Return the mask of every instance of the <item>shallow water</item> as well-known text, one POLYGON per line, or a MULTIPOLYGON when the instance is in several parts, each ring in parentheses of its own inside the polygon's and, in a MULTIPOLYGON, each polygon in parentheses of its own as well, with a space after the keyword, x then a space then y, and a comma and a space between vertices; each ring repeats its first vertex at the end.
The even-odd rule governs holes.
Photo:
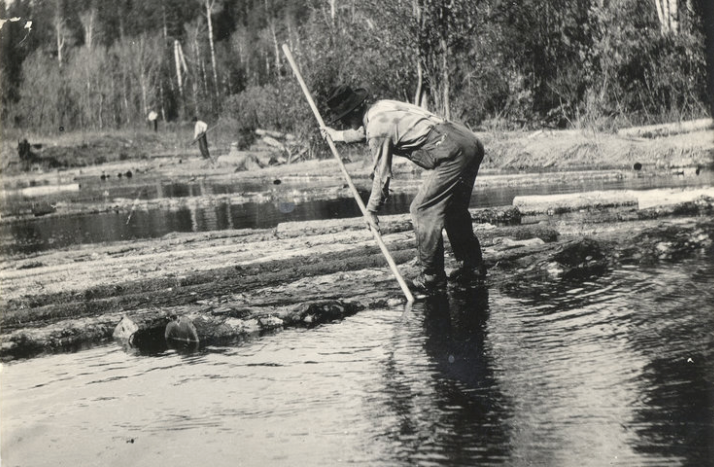
MULTIPOLYGON (((210 183, 200 180, 189 183, 166 183, 159 181, 150 185, 145 185, 117 180, 105 183, 84 184, 80 192, 62 195, 54 201, 96 203, 98 212, 67 216, 38 217, 0 225, 0 244, 5 252, 27 254, 75 245, 140 239, 157 238, 172 232, 197 232, 249 228, 272 228, 283 222, 356 217, 361 215, 358 206, 352 198, 344 198, 308 201, 294 196, 302 190, 334 187, 335 181, 318 180, 307 183, 301 179, 283 181, 277 186, 271 180, 231 185, 210 183), (124 211, 107 211, 100 208, 120 198, 149 200, 154 199, 180 199, 177 205, 164 208, 139 209, 128 214, 124 211), (234 203, 219 196, 234 193, 263 193, 268 201, 234 203)), ((603 190, 646 189, 702 186, 714 184, 714 172, 706 171, 697 177, 647 177, 620 179, 570 180, 567 184, 560 180, 568 174, 558 174, 559 181, 544 185, 508 186, 488 187, 488 177, 478 181, 471 200, 471 208, 480 208, 511 205, 515 196, 556 194, 603 190)), ((420 179, 402 180, 383 210, 383 215, 407 213, 420 179)), ((364 202, 368 197, 368 191, 362 191, 364 202)))
POLYGON ((10 363, 2 367, 2 454, 4 466, 102 465, 329 466, 343 464, 378 466, 533 465, 663 465, 712 465, 714 451, 714 260, 711 256, 676 264, 662 264, 655 268, 625 267, 591 280, 524 283, 507 290, 486 286, 418 303, 404 316, 401 310, 370 310, 312 329, 294 329, 250 339, 234 347, 211 347, 190 354, 167 350, 147 355, 125 350, 116 345, 10 363))

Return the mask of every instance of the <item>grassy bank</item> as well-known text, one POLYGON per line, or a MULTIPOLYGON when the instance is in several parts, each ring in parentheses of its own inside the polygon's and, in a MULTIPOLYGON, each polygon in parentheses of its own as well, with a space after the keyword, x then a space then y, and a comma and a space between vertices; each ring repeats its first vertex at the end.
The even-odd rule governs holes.
MULTIPOLYGON (((653 139, 586 130, 542 131, 531 132, 519 131, 484 131, 476 133, 486 146, 486 156, 482 168, 507 171, 530 170, 556 171, 578 169, 631 169, 638 164, 644 168, 665 169, 676 167, 710 167, 714 162, 714 132, 710 129, 680 134, 663 135, 653 139)), ((0 147, 1 169, 3 175, 19 175, 25 171, 18 155, 17 142, 27 138, 39 163, 35 165, 34 170, 46 171, 55 169, 88 167, 123 161, 149 160, 165 157, 199 157, 198 147, 193 143, 193 125, 189 123, 179 124, 161 124, 157 133, 148 128, 99 132, 59 132, 50 135, 14 130, 4 130, 0 147)), ((232 142, 246 143, 244 135, 238 135, 229 125, 219 124, 208 135, 210 150, 215 158, 228 153, 232 142)), ((353 160, 369 157, 363 145, 339 145, 341 154, 353 160)), ((310 157, 331 157, 326 145, 314 146, 314 142, 304 142, 313 146, 310 157)), ((266 150, 258 141, 247 150, 266 150)))

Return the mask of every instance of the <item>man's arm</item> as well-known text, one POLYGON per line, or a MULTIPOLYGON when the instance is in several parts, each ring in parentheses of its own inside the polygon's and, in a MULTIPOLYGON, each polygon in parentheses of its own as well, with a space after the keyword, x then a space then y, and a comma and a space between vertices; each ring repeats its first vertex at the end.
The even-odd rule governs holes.
POLYGON ((392 160, 392 146, 389 138, 373 138, 369 140, 370 151, 374 159, 373 180, 372 188, 369 200, 366 207, 371 212, 378 212, 387 200, 389 193, 389 185, 392 174, 391 170, 392 160))
POLYGON ((366 140, 364 127, 361 127, 355 130, 351 129, 340 131, 334 129, 329 127, 322 127, 321 130, 322 136, 325 137, 329 135, 333 142, 338 142, 353 143, 362 142, 366 140))

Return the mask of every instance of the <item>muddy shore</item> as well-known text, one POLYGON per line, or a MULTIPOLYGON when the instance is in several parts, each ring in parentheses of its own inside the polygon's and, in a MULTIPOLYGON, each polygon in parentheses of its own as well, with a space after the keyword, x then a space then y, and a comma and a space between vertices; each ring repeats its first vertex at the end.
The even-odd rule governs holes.
MULTIPOLYGON (((173 233, 158 239, 76 246, 27 255, 3 253, 0 257, 0 330, 2 361, 35 356, 47 352, 74 350, 116 339, 128 347, 166 346, 164 335, 168 323, 190 323, 202 345, 233 343, 254 333, 273 332, 289 326, 313 326, 369 308, 387 308, 403 313, 404 299, 377 246, 359 219, 283 223, 272 229, 238 229, 198 233, 173 233)), ((485 285, 492 287, 509 287, 521 281, 549 281, 603 274, 620 264, 672 261, 711 253, 714 237, 713 194, 710 188, 634 194, 626 192, 518 199, 510 206, 471 210, 475 228, 482 241, 490 272, 485 285)), ((559 138, 546 134, 520 137, 518 145, 505 148, 492 139, 491 159, 485 162, 478 184, 493 186, 523 185, 547 178, 553 183, 571 183, 580 179, 686 175, 683 171, 710 170, 714 145, 705 138, 679 135, 659 142, 632 140, 624 156, 593 158, 616 145, 612 138, 601 138, 598 144, 580 140, 577 151, 560 148, 572 135, 559 138), (544 174, 526 170, 538 166, 552 171, 544 174), (633 171, 632 161, 642 161, 643 169, 633 171)), ((133 172, 132 184, 148 176, 157 181, 197 179, 263 183, 269 188, 260 193, 212 195, 213 201, 225 195, 233 204, 276 195, 275 180, 305 179, 328 182, 318 188, 290 195, 302 199, 349 197, 333 161, 312 161, 269 168, 253 173, 233 173, 230 158, 221 156, 215 165, 194 157, 176 154, 154 158, 118 161, 72 169, 4 175, 4 207, 9 193, 31 187, 65 187, 71 184, 96 185, 100 174, 133 172)), ((414 235, 407 215, 381 216, 384 240, 405 278, 416 276, 414 235)), ((176 201, 125 198, 108 203, 60 203, 49 216, 67 216, 88 211, 112 210, 127 213, 176 201)), ((369 165, 358 159, 347 165, 358 185, 368 186, 369 165)), ((9 216, 3 209, 2 224, 33 216, 20 208, 9 216)), ((405 182, 400 188, 408 192, 418 185, 405 182)), ((399 166, 397 172, 410 173, 411 167, 399 166)), ((446 268, 455 266, 449 255, 446 268)))

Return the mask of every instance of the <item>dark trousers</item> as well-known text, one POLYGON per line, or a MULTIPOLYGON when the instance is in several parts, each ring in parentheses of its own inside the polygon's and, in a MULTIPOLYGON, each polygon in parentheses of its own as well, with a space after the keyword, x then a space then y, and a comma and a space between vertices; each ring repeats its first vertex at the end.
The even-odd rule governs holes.
POLYGON ((198 142, 200 151, 203 158, 210 159, 210 154, 208 149, 208 145, 206 133, 204 131, 198 138, 198 142))
POLYGON ((424 274, 444 274, 444 248, 442 230, 445 228, 456 259, 468 265, 479 265, 483 260, 480 242, 473 232, 471 216, 468 211, 469 203, 480 164, 484 156, 484 149, 482 144, 470 130, 462 125, 453 123, 447 123, 435 126, 429 134, 427 141, 414 156, 434 162, 435 167, 421 186, 411 205, 410 210, 417 242, 418 255, 424 274))

